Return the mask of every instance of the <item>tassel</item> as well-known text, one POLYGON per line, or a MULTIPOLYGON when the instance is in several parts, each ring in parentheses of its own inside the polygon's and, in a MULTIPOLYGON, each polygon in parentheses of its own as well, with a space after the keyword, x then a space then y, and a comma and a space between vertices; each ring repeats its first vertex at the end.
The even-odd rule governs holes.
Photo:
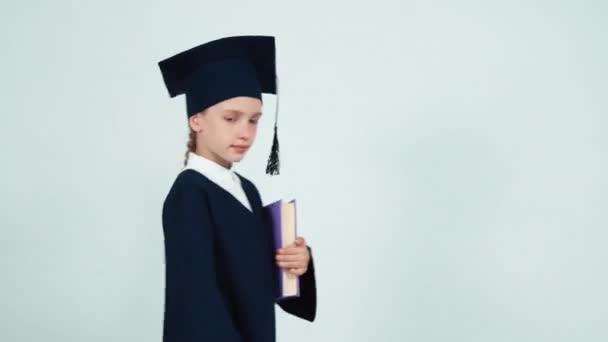
POLYGON ((278 175, 280 166, 279 155, 279 146, 277 129, 278 125, 279 101, 279 94, 278 77, 276 77, 275 80, 276 89, 275 90, 276 97, 275 110, 275 115, 274 136, 271 151, 266 169, 266 173, 270 175, 278 175))
POLYGON ((266 170, 266 173, 270 175, 278 175, 280 166, 279 155, 279 146, 277 130, 277 126, 275 123, 274 130, 274 135, 273 142, 266 170))

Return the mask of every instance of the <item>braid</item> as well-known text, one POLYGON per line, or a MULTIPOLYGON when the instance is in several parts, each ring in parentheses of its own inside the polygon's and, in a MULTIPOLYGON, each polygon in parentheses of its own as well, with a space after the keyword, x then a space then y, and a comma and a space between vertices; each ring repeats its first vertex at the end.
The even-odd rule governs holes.
POLYGON ((189 139, 187 143, 187 149, 185 153, 184 166, 186 166, 189 152, 195 152, 196 150, 196 132, 191 129, 190 130, 189 135, 189 139))

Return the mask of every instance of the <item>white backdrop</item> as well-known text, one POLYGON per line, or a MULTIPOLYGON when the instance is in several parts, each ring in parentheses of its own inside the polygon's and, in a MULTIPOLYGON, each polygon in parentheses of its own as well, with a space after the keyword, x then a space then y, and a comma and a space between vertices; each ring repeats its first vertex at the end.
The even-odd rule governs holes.
POLYGON ((279 133, 283 165, 280 177, 268 177, 263 173, 272 138, 274 99, 268 95, 256 146, 237 168, 256 183, 266 203, 281 197, 298 198, 300 231, 314 249, 318 282, 318 317, 312 324, 277 310, 279 341, 456 341, 471 342, 608 341, 607 201, 608 51, 608 6, 602 1, 318 1, 224 2, 220 1, 3 1, 0 7, 2 53, 0 57, 0 158, 0 256, 0 341, 96 342, 161 341, 164 277, 161 203, 181 166, 187 134, 184 98, 169 99, 156 63, 173 54, 212 39, 233 34, 276 34, 282 95, 279 133))

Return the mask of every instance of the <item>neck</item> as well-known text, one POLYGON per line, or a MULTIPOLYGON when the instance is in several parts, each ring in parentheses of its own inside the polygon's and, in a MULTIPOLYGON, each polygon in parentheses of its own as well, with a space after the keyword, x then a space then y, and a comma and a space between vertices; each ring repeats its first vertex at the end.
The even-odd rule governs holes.
POLYGON ((232 163, 221 158, 221 157, 214 153, 208 150, 200 148, 193 152, 200 156, 201 156, 218 164, 227 169, 231 169, 232 165, 232 163))

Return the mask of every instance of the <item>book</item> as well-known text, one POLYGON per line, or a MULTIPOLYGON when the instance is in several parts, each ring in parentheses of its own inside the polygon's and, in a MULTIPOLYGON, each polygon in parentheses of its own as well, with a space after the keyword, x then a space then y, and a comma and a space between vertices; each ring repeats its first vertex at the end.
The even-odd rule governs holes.
MULTIPOLYGON (((294 242, 297 236, 296 213, 296 200, 286 201, 281 199, 264 206, 264 211, 268 224, 270 224, 273 237, 274 254, 276 255, 276 251, 280 248, 286 247, 294 242)), ((299 277, 286 271, 275 263, 274 264, 277 275, 277 282, 275 290, 275 298, 279 300, 290 297, 300 297, 300 281, 299 277)))

